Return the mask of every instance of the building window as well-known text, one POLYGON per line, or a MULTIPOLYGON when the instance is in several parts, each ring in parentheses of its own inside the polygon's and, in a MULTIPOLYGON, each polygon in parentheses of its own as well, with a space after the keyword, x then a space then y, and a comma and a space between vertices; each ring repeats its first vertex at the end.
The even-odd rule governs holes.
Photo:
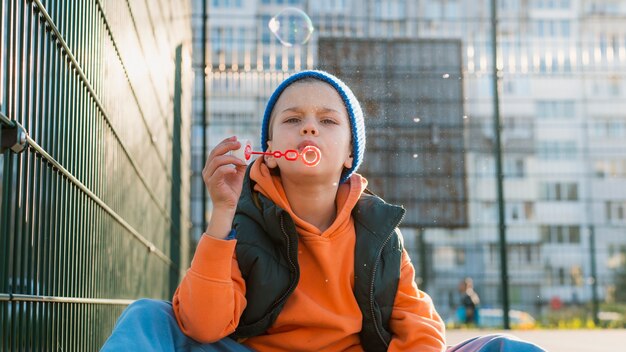
POLYGON ((261 15, 260 19, 261 17, 260 31, 262 34, 261 40, 263 44, 270 44, 272 36, 271 35, 269 30, 267 30, 267 25, 273 16, 269 15, 261 15))
POLYGON ((455 265, 460 266, 461 266, 465 265, 466 261, 466 256, 465 249, 461 248, 455 248, 454 253, 455 251, 455 265))
POLYGON ((376 0, 374 4, 374 12, 380 20, 397 20, 402 19, 406 17, 405 4, 405 0, 376 0))
POLYGON ((569 141, 538 141, 538 158, 544 160, 570 160, 575 158, 577 154, 577 146, 576 141, 571 140, 569 141))
POLYGON ((458 19, 461 13, 459 6, 458 0, 448 0, 445 2, 444 9, 444 17, 450 19, 458 19))
POLYGON ((560 286, 565 285, 565 269, 563 268, 558 268, 558 281, 560 286))
MULTIPOLYGON (((311 8, 318 12, 324 12, 328 13, 329 12, 342 11, 346 10, 346 0, 319 0, 310 2, 311 8)), ((293 1, 300 1, 298 0, 290 0, 293 1)))
POLYGON ((212 3, 212 7, 215 8, 242 8, 243 6, 243 0, 213 0, 212 3))
POLYGON ((552 286, 553 284, 554 279, 553 276, 553 270, 551 266, 550 265, 546 265, 544 272, 545 278, 545 284, 548 286, 552 286))
POLYGON ((591 137, 604 139, 608 138, 615 139, 621 139, 626 137, 626 121, 623 117, 619 118, 611 117, 599 117, 593 119, 591 123, 591 128, 589 129, 589 133, 591 137))
POLYGON ((596 160, 594 163, 594 173, 596 177, 601 178, 626 177, 626 159, 609 159, 605 160, 596 160))
POLYGON ((592 1, 587 3, 587 11, 592 14, 619 14, 619 6, 618 2, 602 2, 595 0, 597 1, 592 1))
POLYGON ((211 32, 210 36, 211 40, 210 44, 211 46, 211 50, 215 52, 218 52, 222 50, 221 39, 223 36, 223 28, 221 27, 217 27, 212 31, 211 32))
POLYGON ((278 5, 282 5, 292 3, 290 2, 294 0, 262 0, 262 4, 267 5, 273 4, 278 5))
MULTIPOLYGON (((536 244, 508 244, 507 247, 507 253, 512 263, 516 263, 522 265, 532 264, 538 262, 540 255, 540 246, 536 244)), ((493 244, 492 249, 498 250, 498 246, 494 245, 493 244)))
POLYGON ((533 0, 531 3, 533 8, 538 9, 547 9, 554 10, 565 9, 569 9, 571 6, 571 0, 533 0))
MULTIPOLYGON (((214 27, 210 34, 211 41, 210 43, 211 47, 211 51, 218 53, 224 50, 231 51, 236 44, 240 49, 243 48, 243 42, 244 38, 238 38, 238 41, 235 40, 235 29, 232 27, 214 27)), ((241 35, 246 32, 244 31, 246 30, 237 32, 241 35)))
POLYGON ((533 219, 534 215, 534 208, 532 202, 507 202, 506 207, 506 211, 507 219, 512 222, 524 222, 533 219))
POLYGON ((541 225, 540 230, 542 241, 542 243, 547 244, 580 244, 580 226, 570 225, 541 225))
POLYGON ((571 201, 578 200, 578 185, 575 183, 540 183, 540 192, 539 199, 547 201, 571 201))
POLYGON ((575 114, 576 108, 574 100, 540 100, 535 103, 535 110, 537 118, 545 120, 552 119, 568 119, 570 120, 575 118, 575 114))
POLYGON ((437 259, 438 267, 441 268, 453 269, 456 259, 456 249, 451 246, 441 245, 443 246, 438 246, 433 250, 435 251, 434 255, 437 259))
POLYGON ((484 201, 482 205, 482 218, 483 222, 488 222, 490 223, 496 220, 497 216, 496 215, 496 207, 495 202, 491 201, 484 201))
POLYGON ((551 37, 557 37, 566 38, 570 36, 571 32, 571 20, 545 20, 541 19, 536 21, 534 27, 535 36, 540 38, 551 37))
POLYGON ((608 222, 615 223, 622 223, 626 222, 626 201, 607 201, 605 204, 606 218, 608 222))
POLYGON ((523 178, 525 174, 524 169, 525 162, 523 158, 506 158, 504 161, 504 176, 512 178, 523 178))
POLYGON ((519 11, 520 3, 519 5, 519 0, 500 0, 498 1, 500 9, 504 10, 513 11, 519 11))

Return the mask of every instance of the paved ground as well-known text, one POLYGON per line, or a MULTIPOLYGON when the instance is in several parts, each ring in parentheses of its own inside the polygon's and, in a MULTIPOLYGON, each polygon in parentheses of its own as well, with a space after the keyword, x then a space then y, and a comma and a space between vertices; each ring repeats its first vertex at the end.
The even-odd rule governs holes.
POLYGON ((470 338, 480 335, 495 333, 505 333, 513 335, 525 340, 530 341, 542 347, 550 352, 603 352, 626 351, 626 330, 529 330, 525 331, 519 330, 504 331, 500 330, 447 330, 447 345, 453 345, 470 338))

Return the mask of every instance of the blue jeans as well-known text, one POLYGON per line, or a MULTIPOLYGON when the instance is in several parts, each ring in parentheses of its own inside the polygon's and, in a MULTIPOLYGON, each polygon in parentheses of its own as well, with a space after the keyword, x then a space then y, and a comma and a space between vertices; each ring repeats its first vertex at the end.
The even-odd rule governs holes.
MULTIPOLYGON (((253 350, 229 338, 225 338, 217 342, 209 344, 201 344, 183 334, 176 321, 170 302, 147 299, 140 299, 132 304, 121 314, 111 335, 100 351, 179 351, 202 352, 249 352, 253 350)), ((498 335, 486 335, 467 340, 455 346, 450 346, 446 352, 546 352, 532 343, 519 340, 512 336, 496 334, 498 335)))
POLYGON ((229 338, 225 338, 217 342, 209 344, 202 344, 186 336, 179 327, 175 318, 171 302, 147 299, 140 299, 128 306, 119 317, 111 336, 106 341, 101 351, 174 351, 205 352, 249 352, 253 350, 229 338))

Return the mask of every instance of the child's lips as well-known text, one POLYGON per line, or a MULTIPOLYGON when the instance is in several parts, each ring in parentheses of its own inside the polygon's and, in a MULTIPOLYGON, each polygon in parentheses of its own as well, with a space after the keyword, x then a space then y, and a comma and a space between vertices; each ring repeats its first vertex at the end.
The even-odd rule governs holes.
POLYGON ((302 142, 297 146, 297 148, 299 152, 302 152, 303 149, 308 146, 313 146, 319 149, 320 149, 318 145, 312 141, 308 140, 306 140, 302 142))

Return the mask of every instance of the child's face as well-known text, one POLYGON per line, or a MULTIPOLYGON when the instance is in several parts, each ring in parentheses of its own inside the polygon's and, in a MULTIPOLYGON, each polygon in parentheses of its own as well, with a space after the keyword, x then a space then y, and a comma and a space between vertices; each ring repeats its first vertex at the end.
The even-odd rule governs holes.
POLYGON ((309 167, 299 161, 288 161, 283 158, 274 158, 266 155, 266 162, 270 168, 279 167, 282 177, 299 177, 304 176, 317 178, 323 182, 338 182, 344 167, 348 168, 352 166, 353 159, 351 155, 351 133, 348 115, 343 101, 335 89, 325 83, 321 82, 295 82, 282 92, 274 107, 270 124, 270 138, 268 142, 269 150, 281 150, 294 149, 300 151, 308 145, 313 145, 319 148, 322 155, 320 163, 314 167, 309 167))

